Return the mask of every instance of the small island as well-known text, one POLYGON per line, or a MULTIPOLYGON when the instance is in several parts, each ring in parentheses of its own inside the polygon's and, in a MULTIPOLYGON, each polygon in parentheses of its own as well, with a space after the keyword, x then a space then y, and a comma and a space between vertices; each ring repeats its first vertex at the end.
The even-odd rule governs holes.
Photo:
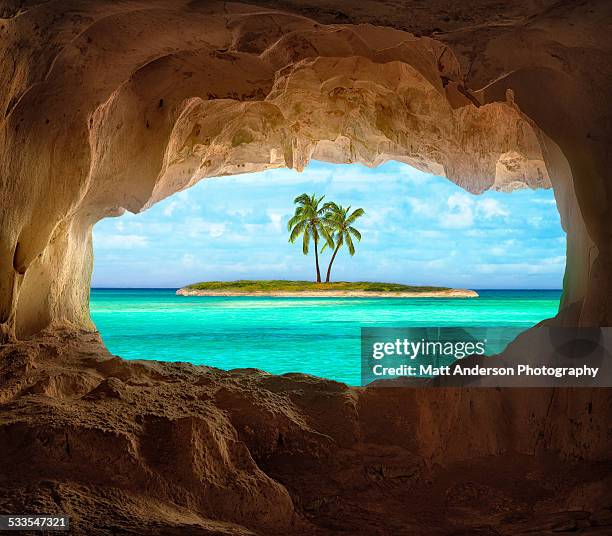
POLYGON ((242 280, 226 282, 220 281, 201 282, 185 286, 176 291, 177 296, 216 296, 223 297, 246 296, 289 297, 317 297, 400 298, 466 298, 479 297, 473 290, 428 286, 413 286, 395 283, 365 282, 331 282, 332 267, 339 251, 344 245, 352 258, 356 251, 356 242, 361 242, 362 234, 354 225, 366 213, 362 207, 354 209, 350 206, 343 206, 333 201, 322 202, 326 196, 310 195, 303 193, 294 199, 295 211, 287 223, 290 244, 300 239, 303 254, 308 255, 311 250, 310 243, 312 238, 315 264, 316 282, 284 280, 242 280), (321 281, 320 256, 326 249, 332 252, 327 269, 325 282, 321 281))
POLYGON ((342 282, 316 283, 308 281, 273 280, 240 280, 231 282, 215 281, 195 283, 181 288, 175 292, 179 296, 258 296, 281 297, 340 297, 429 298, 466 298, 479 297, 475 291, 466 289, 455 289, 443 287, 423 286, 413 286, 394 283, 362 282, 342 282))

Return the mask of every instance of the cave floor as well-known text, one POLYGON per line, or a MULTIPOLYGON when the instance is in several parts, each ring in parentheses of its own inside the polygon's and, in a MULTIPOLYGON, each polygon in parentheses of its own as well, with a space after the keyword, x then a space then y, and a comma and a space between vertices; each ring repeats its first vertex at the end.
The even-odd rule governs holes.
POLYGON ((556 406, 569 408, 564 416, 552 416, 550 392, 514 389, 499 405, 499 389, 361 389, 299 374, 276 376, 250 369, 227 371, 178 363, 126 361, 107 353, 96 334, 56 331, 0 348, 0 511, 6 513, 69 514, 74 534, 285 534, 425 535, 612 534, 612 465, 609 460, 611 394, 608 390, 592 393, 588 412, 572 414, 569 401, 586 394, 558 396, 556 406), (460 422, 436 418, 440 409, 461 414, 460 422), (520 420, 512 412, 520 406, 532 419, 520 420))

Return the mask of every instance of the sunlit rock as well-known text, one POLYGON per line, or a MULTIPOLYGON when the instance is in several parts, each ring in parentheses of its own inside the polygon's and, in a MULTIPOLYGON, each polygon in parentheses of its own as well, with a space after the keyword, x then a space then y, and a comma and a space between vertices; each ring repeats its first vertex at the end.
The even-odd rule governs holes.
MULTIPOLYGON (((524 91, 510 82, 517 70, 508 59, 493 62, 503 50, 493 38, 484 63, 465 64, 468 42, 455 43, 457 36, 416 37, 413 33, 365 24, 323 24, 303 16, 233 3, 228 11, 220 3, 194 9, 157 1, 142 11, 101 2, 85 13, 68 10, 49 23, 48 16, 60 7, 40 6, 4 21, 5 73, 11 73, 3 87, 2 173, 5 178, 0 271, 0 318, 3 334, 30 334, 48 326, 90 327, 87 296, 91 270, 91 227, 101 218, 128 211, 137 212, 203 178, 286 166, 302 170, 312 158, 335 162, 358 162, 375 166, 391 158, 449 178, 473 194, 492 188, 505 190, 554 186, 568 240, 568 269, 563 306, 576 303, 585 323, 594 316, 605 320, 607 308, 594 291, 587 292, 588 267, 598 256, 575 196, 576 180, 568 170, 555 131, 542 132, 537 118, 523 114, 524 91), (494 99, 498 87, 505 91, 494 99), (589 304, 580 305, 588 294, 589 304)), ((605 224, 595 224, 598 242, 607 236, 605 224)), ((552 46, 537 33, 536 43, 543 48, 552 46)), ((540 55, 522 69, 537 69, 540 55)), ((507 49, 512 49, 512 36, 503 34, 507 49)), ((512 53, 512 61, 527 61, 512 53)), ((551 101, 541 90, 538 98, 551 101)))

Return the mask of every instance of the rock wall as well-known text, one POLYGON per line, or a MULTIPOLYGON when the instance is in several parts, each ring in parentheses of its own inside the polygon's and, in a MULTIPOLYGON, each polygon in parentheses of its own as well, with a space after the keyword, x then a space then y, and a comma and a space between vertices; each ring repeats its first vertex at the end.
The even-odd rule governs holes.
POLYGON ((492 10, 485 2, 470 2, 450 11, 442 6, 409 4, 404 14, 385 2, 366 2, 360 10, 337 11, 325 2, 278 2, 97 1, 58 1, 5 3, 1 14, 0 169, 2 208, 0 215, 0 331, 5 339, 33 334, 47 327, 92 328, 88 310, 88 291, 92 267, 91 228, 100 218, 141 210, 203 178, 285 166, 301 170, 311 158, 335 162, 359 162, 374 166, 391 158, 445 176, 474 194, 490 188, 554 187, 568 241, 568 260, 561 320, 570 324, 611 323, 611 235, 609 163, 610 115, 606 99, 609 94, 610 7, 605 1, 566 6, 512 2, 492 10))

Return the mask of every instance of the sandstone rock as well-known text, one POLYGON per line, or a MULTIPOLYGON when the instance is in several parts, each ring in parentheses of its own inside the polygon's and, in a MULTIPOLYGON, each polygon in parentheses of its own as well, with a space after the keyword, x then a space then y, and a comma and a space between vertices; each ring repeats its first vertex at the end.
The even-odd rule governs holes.
POLYGON ((109 355, 97 341, 75 337, 71 332, 53 332, 31 341, 5 345, 0 352, 0 454, 4 468, 0 477, 0 509, 9 512, 64 512, 70 516, 74 534, 136 533, 141 534, 377 534, 422 534, 475 533, 486 525, 501 535, 519 531, 612 530, 606 512, 612 498, 609 429, 612 401, 609 390, 571 389, 350 388, 342 384, 299 374, 276 376, 253 370, 228 372, 185 364, 119 360, 109 355), (22 370, 24 352, 35 367, 22 370), (51 390, 47 378, 68 378, 72 381, 55 381, 51 390))
POLYGON ((447 177, 471 192, 522 187, 554 187, 568 241, 568 261, 562 310, 574 311, 559 318, 572 323, 609 323, 609 220, 605 205, 607 152, 600 150, 609 134, 606 95, 610 79, 607 61, 610 7, 605 3, 540 11, 521 1, 495 11, 473 1, 469 10, 428 7, 390 26, 380 19, 380 9, 397 21, 402 17, 385 3, 371 2, 358 13, 331 11, 325 2, 287 3, 284 11, 265 5, 211 2, 202 5, 156 0, 134 11, 130 3, 66 1, 37 5, 35 9, 8 9, 2 25, 3 67, 0 172, 3 176, 0 252, 0 323, 4 337, 33 334, 46 327, 92 328, 88 310, 88 290, 92 266, 91 228, 100 218, 141 210, 203 178, 284 166, 302 170, 310 159, 376 165, 392 158, 447 177), (500 25, 495 21, 506 16, 513 22, 500 25))

